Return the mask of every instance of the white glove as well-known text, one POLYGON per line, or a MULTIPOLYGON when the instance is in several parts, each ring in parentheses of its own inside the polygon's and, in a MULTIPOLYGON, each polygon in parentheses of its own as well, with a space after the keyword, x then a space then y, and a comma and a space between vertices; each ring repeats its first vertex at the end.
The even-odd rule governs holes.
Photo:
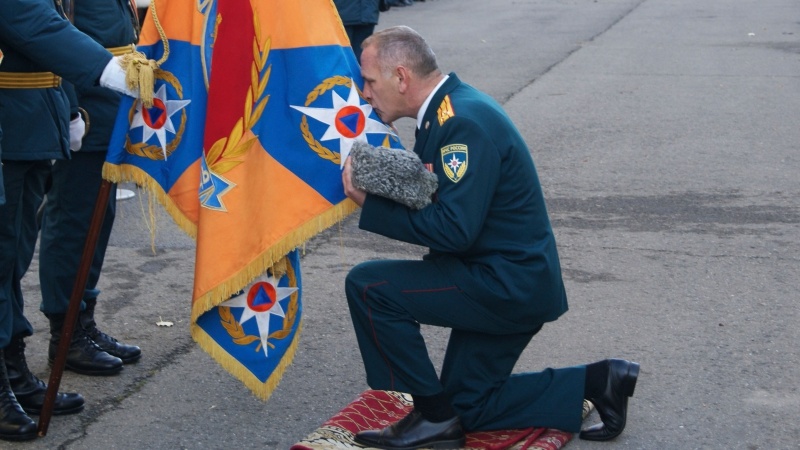
POLYGON ((75 151, 79 151, 82 145, 82 140, 86 130, 85 122, 80 114, 76 118, 70 121, 69 139, 70 141, 70 150, 75 151))
POLYGON ((119 62, 121 56, 114 56, 109 62, 104 69, 99 81, 100 85, 135 98, 139 97, 138 89, 132 90, 127 87, 126 80, 126 74, 119 62))

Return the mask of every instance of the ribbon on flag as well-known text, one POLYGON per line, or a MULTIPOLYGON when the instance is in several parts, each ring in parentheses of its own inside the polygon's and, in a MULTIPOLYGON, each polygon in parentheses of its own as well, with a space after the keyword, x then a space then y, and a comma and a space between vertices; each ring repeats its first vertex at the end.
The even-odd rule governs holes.
POLYGON ((127 97, 120 108, 103 175, 114 182, 133 181, 147 188, 197 243, 190 332, 200 346, 262 399, 268 398, 294 356, 302 321, 300 258, 296 249, 310 238, 348 216, 357 206, 345 197, 341 181, 341 166, 355 140, 400 149, 399 138, 377 117, 358 89, 363 83, 356 60, 333 3, 329 0, 238 1, 234 0, 156 0, 144 25, 138 50, 156 60, 169 48, 169 57, 155 73, 155 105, 150 109, 127 97))

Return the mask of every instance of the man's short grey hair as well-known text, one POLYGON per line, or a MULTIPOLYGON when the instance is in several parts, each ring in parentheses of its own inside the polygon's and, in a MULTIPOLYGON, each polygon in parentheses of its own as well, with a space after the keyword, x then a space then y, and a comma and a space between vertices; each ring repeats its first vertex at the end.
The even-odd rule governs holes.
POLYGON ((438 66, 434 52, 421 35, 409 27, 405 26, 396 26, 375 33, 363 41, 362 48, 375 45, 377 52, 377 57, 384 74, 401 65, 406 67, 418 76, 425 78, 438 71, 438 66))

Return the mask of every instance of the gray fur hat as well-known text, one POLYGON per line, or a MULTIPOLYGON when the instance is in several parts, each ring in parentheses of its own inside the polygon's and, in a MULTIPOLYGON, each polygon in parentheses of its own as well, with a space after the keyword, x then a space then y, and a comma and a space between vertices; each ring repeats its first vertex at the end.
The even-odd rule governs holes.
POLYGON ((367 192, 393 200, 414 209, 421 209, 431 203, 431 199, 438 187, 438 177, 426 169, 417 155, 412 151, 373 146, 365 142, 355 141, 350 152, 352 168, 352 180, 354 186, 367 192))

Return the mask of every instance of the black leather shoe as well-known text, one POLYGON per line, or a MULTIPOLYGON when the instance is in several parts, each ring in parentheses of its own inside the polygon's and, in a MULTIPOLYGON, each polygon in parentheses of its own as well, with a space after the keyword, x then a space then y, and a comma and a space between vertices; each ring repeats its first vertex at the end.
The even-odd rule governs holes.
POLYGON ((416 410, 412 410, 408 415, 399 421, 381 430, 369 430, 356 433, 355 442, 365 446, 382 449, 397 450, 412 450, 421 448, 444 449, 455 449, 462 448, 466 441, 466 435, 457 416, 443 422, 436 423, 428 421, 416 410))
MULTIPOLYGON (((40 414, 44 403, 44 399, 47 389, 47 385, 30 371, 25 356, 25 344, 22 337, 16 336, 11 339, 10 344, 4 349, 5 365, 10 386, 19 404, 27 414, 40 414)), ((77 413, 84 409, 84 399, 80 394, 59 392, 56 396, 52 411, 52 415, 63 415, 77 413)))
POLYGON ((617 359, 611 359, 606 361, 608 368, 607 382, 605 390, 601 396, 594 398, 588 398, 594 405, 600 416, 602 423, 594 425, 580 432, 580 438, 585 440, 602 441, 614 439, 622 432, 626 424, 628 398, 633 395, 640 368, 638 363, 617 359))
POLYGON ((19 404, 11 388, 7 375, 3 349, 0 349, 0 439, 12 441, 22 441, 35 439, 37 435, 37 425, 25 412, 19 404))
POLYGON ((101 331, 95 326, 85 330, 88 335, 100 349, 111 355, 121 359, 124 364, 132 363, 138 361, 141 357, 141 350, 138 346, 123 344, 113 337, 101 331))
POLYGON ((79 313, 78 322, 78 326, 82 327, 91 340, 102 350, 110 355, 121 359, 124 364, 135 362, 139 360, 141 356, 141 349, 137 346, 123 344, 113 337, 99 330, 95 320, 95 311, 97 303, 97 298, 84 298, 85 309, 79 313))
POLYGON ((22 441, 35 439, 37 435, 37 425, 22 409, 10 389, 4 389, 0 391, 0 439, 11 441, 22 441))
MULTIPOLYGON (((74 332, 68 351, 65 366, 66 369, 85 375, 98 376, 114 375, 120 372, 123 368, 123 363, 121 359, 111 355, 104 351, 94 343, 80 326, 76 326, 74 332)), ((54 361, 58 347, 58 342, 51 339, 48 351, 48 358, 51 365, 54 361)))
MULTIPOLYGON (((44 404, 44 400, 47 389, 47 385, 41 380, 34 376, 28 382, 23 384, 24 391, 18 391, 14 379, 10 380, 18 402, 27 414, 32 415, 39 415, 44 404)), ((57 392, 55 401, 53 402, 52 415, 65 415, 78 413, 84 410, 85 399, 79 393, 57 392)))

